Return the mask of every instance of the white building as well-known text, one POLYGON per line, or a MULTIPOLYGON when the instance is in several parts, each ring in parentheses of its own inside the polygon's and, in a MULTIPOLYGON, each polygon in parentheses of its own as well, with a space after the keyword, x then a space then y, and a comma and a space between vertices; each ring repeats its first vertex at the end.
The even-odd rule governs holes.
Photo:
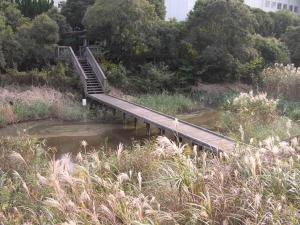
POLYGON ((300 0, 245 0, 245 4, 255 8, 259 8, 267 12, 275 12, 281 10, 291 10, 289 11, 296 13, 294 14, 300 15, 300 0))
MULTIPOLYGON (((254 8, 259 8, 267 12, 275 12, 281 10, 289 10, 295 13, 296 14, 300 15, 300 0, 244 0, 247 5, 254 8)), ((195 4, 196 0, 165 0, 166 7, 167 11, 167 14, 166 19, 168 20, 172 18, 176 18, 177 20, 181 21, 186 19, 188 14, 193 8, 195 4)))

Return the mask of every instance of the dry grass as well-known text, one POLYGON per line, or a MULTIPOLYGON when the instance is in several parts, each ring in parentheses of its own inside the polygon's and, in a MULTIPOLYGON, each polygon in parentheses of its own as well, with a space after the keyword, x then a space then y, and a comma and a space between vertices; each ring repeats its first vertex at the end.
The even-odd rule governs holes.
POLYGON ((45 88, 34 87, 28 88, 24 90, 19 88, 13 87, 9 87, 7 88, 0 88, 0 116, 2 125, 10 124, 23 121, 40 119, 53 118, 72 120, 81 119, 82 115, 82 109, 79 103, 71 93, 64 94, 51 88, 45 88))
POLYGON ((251 92, 249 93, 242 93, 232 100, 229 100, 225 106, 225 112, 223 113, 221 126, 227 134, 238 140, 249 143, 258 145, 266 138, 270 136, 274 136, 284 140, 292 136, 300 135, 300 129, 299 125, 289 119, 289 118, 278 115, 277 108, 278 100, 268 99, 266 93, 259 93, 256 95, 251 92))
POLYGON ((280 64, 276 64, 270 68, 266 68, 262 73, 263 85, 263 90, 269 94, 269 95, 274 97, 277 98, 282 98, 288 100, 294 101, 298 101, 300 97, 300 91, 299 93, 300 83, 300 69, 291 64, 286 66, 280 64))
POLYGON ((178 145, 164 137, 160 137, 154 142, 147 142, 144 146, 136 145, 129 150, 120 145, 115 154, 109 155, 97 151, 87 154, 81 154, 73 159, 70 155, 66 155, 59 160, 47 160, 43 145, 26 137, 20 139, 1 139, 0 174, 0 221, 5 224, 158 224, 297 224, 300 218, 300 158, 297 140, 293 140, 291 145, 285 144, 276 145, 273 138, 266 139, 262 148, 237 147, 233 152, 216 157, 204 152, 188 151, 186 146, 178 145))

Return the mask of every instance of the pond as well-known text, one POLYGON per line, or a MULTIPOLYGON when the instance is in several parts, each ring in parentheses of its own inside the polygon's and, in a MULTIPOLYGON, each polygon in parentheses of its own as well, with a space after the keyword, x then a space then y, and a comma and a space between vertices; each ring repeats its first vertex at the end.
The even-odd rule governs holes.
MULTIPOLYGON (((30 122, 13 125, 0 129, 0 136, 12 136, 27 135, 46 140, 46 145, 49 147, 56 148, 59 155, 70 152, 76 153, 82 150, 81 142, 84 140, 88 143, 87 150, 103 148, 106 150, 115 150, 119 144, 130 145, 135 141, 139 142, 147 138, 145 125, 144 127, 142 123, 135 129, 133 122, 129 121, 124 126, 120 120, 110 123, 84 122, 64 122, 53 120, 48 120, 44 121, 40 121, 30 122)), ((217 130, 217 122, 220 114, 216 111, 211 109, 206 109, 200 112, 191 114, 179 115, 178 118, 197 125, 213 130, 217 130)), ((158 129, 153 128, 150 133, 154 136, 158 135, 158 129)))

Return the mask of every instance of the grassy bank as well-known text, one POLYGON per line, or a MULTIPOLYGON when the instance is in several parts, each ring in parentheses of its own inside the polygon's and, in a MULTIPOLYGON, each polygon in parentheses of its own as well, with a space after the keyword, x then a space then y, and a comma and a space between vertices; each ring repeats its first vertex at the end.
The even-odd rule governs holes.
POLYGON ((163 94, 142 95, 136 98, 135 101, 136 103, 147 107, 158 111, 164 113, 171 115, 177 115, 175 114, 190 112, 198 110, 201 108, 201 103, 197 102, 192 99, 181 94, 171 94, 161 93, 163 94))
POLYGON ((211 107, 216 108, 221 106, 228 100, 232 98, 238 94, 233 92, 219 93, 209 94, 205 92, 194 92, 194 93, 187 95, 176 93, 178 94, 170 94, 166 93, 158 94, 153 94, 143 95, 136 97, 134 101, 139 104, 158 111, 164 113, 175 116, 176 115, 184 113, 188 113, 195 112, 200 110, 204 107, 211 107))
POLYGON ((73 160, 67 155, 55 162, 49 157, 43 144, 33 139, 25 137, 0 139, 1 152, 0 157, 0 219, 5 224, 62 224, 66 225, 81 224, 236 224, 259 224, 297 224, 300 218, 300 186, 300 166, 296 143, 291 146, 277 146, 270 140, 265 147, 260 149, 240 148, 219 158, 213 157, 206 153, 197 153, 172 143, 167 138, 159 138, 155 141, 148 142, 142 146, 137 144, 127 149, 121 146, 113 152, 106 154, 99 150, 86 155, 78 154, 73 160))
POLYGON ((53 89, 49 88, 41 88, 35 87, 22 89, 20 88, 10 87, 12 88, 5 88, 0 89, 0 125, 3 126, 10 124, 27 121, 34 120, 38 120, 42 119, 53 118, 64 120, 78 120, 82 119, 84 109, 80 106, 80 102, 71 94, 64 94, 53 89))
POLYGON ((299 121, 300 119, 300 102, 290 101, 284 100, 280 100, 278 103, 278 110, 280 114, 288 117, 292 119, 292 120, 299 121))
POLYGON ((81 99, 71 93, 63 93, 51 88, 41 87, 9 87, 5 88, 0 88, 0 127, 1 127, 11 124, 28 121, 47 119, 55 119, 69 121, 76 121, 84 119, 93 120, 108 120, 110 115, 103 109, 99 107, 95 107, 91 108, 90 106, 84 107, 81 106, 81 99))

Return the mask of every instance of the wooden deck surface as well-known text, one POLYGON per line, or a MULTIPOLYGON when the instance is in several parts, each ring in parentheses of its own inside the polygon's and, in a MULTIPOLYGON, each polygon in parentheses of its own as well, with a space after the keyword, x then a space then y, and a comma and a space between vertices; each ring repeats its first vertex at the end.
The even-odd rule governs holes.
POLYGON ((218 150, 226 152, 232 151, 235 145, 232 140, 224 136, 219 134, 197 126, 179 120, 176 126, 175 118, 155 111, 120 99, 114 97, 109 95, 103 94, 92 94, 87 96, 96 101, 109 106, 113 108, 121 111, 147 123, 157 126, 159 128, 167 130, 176 133, 181 137, 191 140, 194 144, 197 144, 213 150, 218 150))

